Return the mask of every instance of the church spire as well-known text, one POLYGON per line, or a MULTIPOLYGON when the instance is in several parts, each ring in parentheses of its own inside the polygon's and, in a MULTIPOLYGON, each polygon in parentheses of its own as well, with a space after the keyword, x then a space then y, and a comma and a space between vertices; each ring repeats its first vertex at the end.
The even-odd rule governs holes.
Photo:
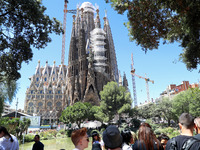
POLYGON ((72 18, 73 16, 73 21, 72 34, 71 36, 74 37, 76 36, 75 23, 75 17, 77 16, 73 15, 72 18))
POLYGON ((120 70, 119 71, 119 86, 122 86, 122 80, 120 70))
POLYGON ((106 33, 106 37, 108 41, 109 47, 110 51, 109 49, 110 54, 111 58, 110 56, 111 68, 111 75, 113 75, 114 81, 119 82, 119 79, 118 68, 116 56, 114 44, 111 30, 107 16, 107 11, 105 11, 105 17, 103 18, 104 20, 104 30, 106 33))
POLYGON ((125 72, 124 71, 123 81, 123 85, 128 91, 128 80, 127 80, 125 72))
POLYGON ((99 15, 99 9, 98 8, 96 9, 97 15, 95 21, 95 28, 101 28, 100 20, 99 15))
POLYGON ((40 60, 38 60, 38 64, 36 68, 35 74, 39 76, 41 76, 40 64, 40 60))

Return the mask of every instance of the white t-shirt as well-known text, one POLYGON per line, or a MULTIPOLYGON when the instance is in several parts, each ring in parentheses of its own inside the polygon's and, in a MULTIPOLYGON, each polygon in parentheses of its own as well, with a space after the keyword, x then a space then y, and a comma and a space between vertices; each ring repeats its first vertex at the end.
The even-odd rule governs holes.
POLYGON ((13 142, 11 142, 11 138, 7 139, 4 137, 0 138, 0 150, 19 150, 19 144, 17 138, 13 135, 11 135, 13 139, 13 142))
POLYGON ((122 145, 122 150, 132 150, 132 147, 125 143, 122 145))

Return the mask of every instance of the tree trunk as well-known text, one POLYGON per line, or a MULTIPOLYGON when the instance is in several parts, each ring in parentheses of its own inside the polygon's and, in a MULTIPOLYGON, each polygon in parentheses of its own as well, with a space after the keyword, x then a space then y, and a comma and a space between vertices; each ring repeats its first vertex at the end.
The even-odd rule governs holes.
POLYGON ((170 119, 168 119, 168 126, 170 126, 170 119))

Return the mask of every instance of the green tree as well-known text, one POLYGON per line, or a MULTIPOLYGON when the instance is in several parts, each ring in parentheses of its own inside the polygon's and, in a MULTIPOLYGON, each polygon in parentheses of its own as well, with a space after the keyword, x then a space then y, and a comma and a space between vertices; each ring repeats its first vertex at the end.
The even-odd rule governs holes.
POLYGON ((5 101, 6 102, 7 102, 11 103, 13 98, 15 97, 17 90, 17 85, 16 81, 12 80, 8 81, 10 80, 8 80, 4 77, 3 79, 5 80, 0 81, 0 117, 3 111, 5 101))
POLYGON ((88 118, 88 113, 89 115, 90 111, 87 106, 89 105, 87 103, 85 106, 85 104, 81 102, 78 102, 73 105, 67 107, 62 113, 61 118, 60 116, 60 121, 64 122, 65 123, 76 123, 80 129, 80 124, 88 118))
POLYGON ((180 54, 180 58, 186 65, 188 69, 198 68, 197 67, 200 63, 200 38, 199 40, 200 34, 200 1, 194 1, 172 0, 155 0, 157 1, 149 0, 105 0, 106 2, 110 2, 112 7, 119 13, 122 14, 126 13, 129 21, 126 23, 129 33, 131 40, 135 40, 137 44, 141 46, 144 51, 147 52, 147 50, 158 49, 161 39, 163 39, 165 44, 167 42, 172 43, 175 41, 179 42, 183 48, 183 52, 180 54))
POLYGON ((169 100, 169 98, 163 98, 163 99, 159 101, 156 105, 155 111, 156 113, 154 114, 157 114, 164 119, 168 121, 168 126, 170 126, 170 120, 174 118, 174 114, 172 108, 172 100, 169 100))
POLYGON ((184 112, 185 112, 189 113, 195 117, 200 116, 200 102, 199 104, 200 98, 200 90, 199 88, 195 88, 193 89, 189 89, 186 91, 181 92, 176 96, 173 98, 173 111, 175 114, 177 118, 184 112))
POLYGON ((157 114, 155 114, 155 104, 151 103, 140 107, 139 109, 138 107, 138 113, 139 117, 142 117, 143 119, 147 119, 157 116, 157 114))
POLYGON ((0 82, 5 75, 9 80, 15 80, 20 78, 20 74, 18 71, 20 70, 22 62, 28 63, 30 59, 31 60, 33 55, 32 48, 38 48, 36 49, 44 48, 51 40, 48 34, 53 33, 60 34, 62 31, 60 24, 55 18, 52 19, 47 15, 45 13, 46 8, 42 4, 41 0, 0 0, 0 59, 0 82))
POLYGON ((19 124, 16 128, 16 132, 20 140, 21 138, 22 140, 22 136, 23 132, 27 131, 25 132, 27 132, 28 128, 29 127, 31 123, 30 119, 24 118, 23 119, 19 121, 19 124))
POLYGON ((129 92, 122 86, 118 86, 118 84, 117 83, 112 81, 113 82, 109 82, 103 87, 103 91, 100 92, 101 100, 100 104, 100 108, 101 112, 99 112, 99 117, 101 117, 104 121, 108 122, 112 120, 116 114, 117 115, 118 115, 120 119, 123 113, 129 113, 131 109, 132 100, 129 92))

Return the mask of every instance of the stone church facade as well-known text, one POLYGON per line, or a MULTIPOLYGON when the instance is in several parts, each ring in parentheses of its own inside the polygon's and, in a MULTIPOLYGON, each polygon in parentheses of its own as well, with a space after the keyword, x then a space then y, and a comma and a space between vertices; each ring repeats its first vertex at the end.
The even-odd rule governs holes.
POLYGON ((47 61, 45 66, 41 67, 39 61, 35 73, 30 79, 31 81, 30 87, 27 89, 24 109, 27 114, 34 115, 40 115, 43 123, 47 122, 50 123, 58 119, 63 109, 79 101, 84 102, 89 102, 95 105, 100 105, 100 97, 99 93, 103 90, 103 87, 107 82, 114 81, 121 85, 128 87, 128 83, 125 74, 122 82, 121 76, 118 70, 117 62, 112 34, 107 15, 104 18, 103 28, 101 28, 98 5, 96 8, 89 2, 85 2, 79 7, 77 7, 77 13, 73 17, 73 24, 69 49, 68 66, 63 64, 56 66, 54 61, 53 66, 49 66, 47 61), (96 17, 95 15, 96 10, 96 17))

